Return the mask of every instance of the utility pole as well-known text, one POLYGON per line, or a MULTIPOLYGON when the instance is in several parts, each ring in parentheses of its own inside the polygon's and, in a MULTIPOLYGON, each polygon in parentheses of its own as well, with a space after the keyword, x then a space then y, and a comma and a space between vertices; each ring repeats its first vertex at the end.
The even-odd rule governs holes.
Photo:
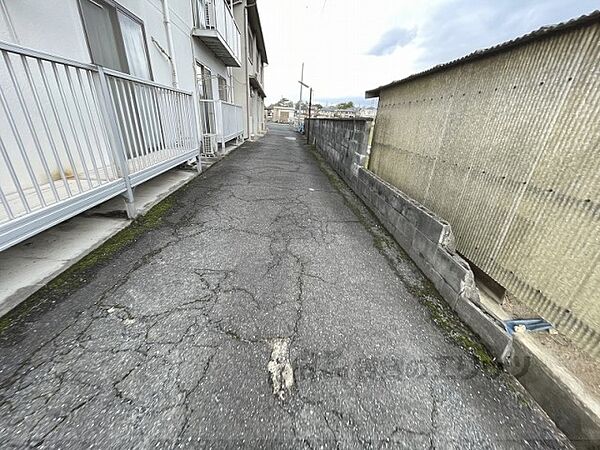
POLYGON ((298 107, 299 112, 301 112, 302 97, 303 91, 303 77, 304 67, 304 63, 303 61, 301 69, 300 86, 300 91, 298 107))
POLYGON ((309 89, 309 99, 308 116, 308 120, 306 128, 307 142, 308 145, 310 142, 310 121, 311 117, 312 101, 312 95, 313 89, 302 81, 299 81, 300 85, 309 89))
POLYGON ((310 144, 310 122, 311 118, 312 100, 312 94, 313 90, 311 86, 309 89, 309 102, 308 117, 307 136, 307 144, 310 144))

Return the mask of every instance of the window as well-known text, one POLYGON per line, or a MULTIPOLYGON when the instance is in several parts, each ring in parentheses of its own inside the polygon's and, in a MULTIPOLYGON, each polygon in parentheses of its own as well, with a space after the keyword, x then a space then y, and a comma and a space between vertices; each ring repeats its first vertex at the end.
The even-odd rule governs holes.
POLYGON ((209 28, 213 29, 221 24, 222 14, 233 14, 233 6, 229 0, 192 0, 192 4, 194 24, 195 28, 209 28), (224 6, 227 10, 223 10, 224 6))
POLYGON ((151 79, 151 74, 143 26, 141 22, 119 7, 105 0, 80 0, 82 16, 93 63, 142 78, 151 79))
POLYGON ((195 27, 200 28, 206 28, 208 24, 207 23, 207 15, 210 14, 206 0, 197 0, 193 2, 194 14, 194 21, 195 27))
POLYGON ((248 28, 248 40, 247 44, 248 50, 248 57, 250 61, 251 64, 253 64, 253 59, 254 59, 253 55, 253 51, 254 43, 252 31, 248 28))
POLYGON ((118 12, 119 21, 126 57, 129 67, 129 73, 135 76, 142 78, 150 79, 150 71, 146 51, 144 33, 141 25, 129 16, 122 13, 118 12))
POLYGON ((219 99, 223 101, 229 102, 231 101, 230 90, 227 81, 224 77, 220 76, 218 76, 218 81, 219 99))
POLYGON ((257 50, 257 63, 256 67, 257 77, 258 81, 262 84, 263 81, 262 76, 262 60, 259 52, 257 50))
POLYGON ((205 66, 196 61, 196 82, 199 105, 199 115, 202 132, 204 134, 216 134, 216 114, 213 100, 212 79, 210 70, 205 66))
POLYGON ((196 63, 196 73, 197 89, 199 98, 204 99, 212 100, 213 98, 212 79, 212 75, 210 70, 205 66, 197 62, 196 63))

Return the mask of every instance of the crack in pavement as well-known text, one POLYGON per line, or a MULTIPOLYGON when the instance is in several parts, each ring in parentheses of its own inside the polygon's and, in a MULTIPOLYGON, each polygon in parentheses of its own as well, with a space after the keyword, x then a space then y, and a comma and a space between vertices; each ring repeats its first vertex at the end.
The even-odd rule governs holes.
POLYGON ((18 326, 0 334, 0 447, 76 447, 126 448, 271 447, 340 448, 391 445, 419 447, 455 445, 458 435, 465 447, 508 447, 525 439, 547 439, 564 448, 562 437, 544 416, 521 404, 499 381, 479 372, 466 379, 394 379, 398 371, 386 361, 408 356, 418 360, 441 354, 460 355, 462 350, 448 343, 407 285, 418 285, 424 278, 412 264, 397 257, 393 271, 359 218, 344 202, 344 195, 328 180, 302 142, 286 140, 293 132, 275 125, 269 134, 259 142, 249 142, 188 184, 156 227, 90 274, 89 279, 50 307, 24 317, 18 326))

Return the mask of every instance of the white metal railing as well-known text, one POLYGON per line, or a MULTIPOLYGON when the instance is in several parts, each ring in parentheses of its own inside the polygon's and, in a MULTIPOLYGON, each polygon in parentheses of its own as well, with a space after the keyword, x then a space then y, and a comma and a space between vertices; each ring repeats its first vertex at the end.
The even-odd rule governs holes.
POLYGON ((113 108, 118 123, 128 167, 133 187, 148 178, 146 171, 151 167, 165 163, 180 155, 197 152, 198 144, 193 97, 190 93, 110 70, 105 69, 113 108))
POLYGON ((241 37, 239 29, 236 23, 232 12, 226 0, 205 0, 204 6, 205 10, 203 26, 208 29, 213 29, 219 33, 230 48, 238 60, 241 60, 241 37))
POLYGON ((203 146, 202 153, 206 156, 215 156, 218 144, 221 144, 223 148, 227 142, 242 136, 244 127, 242 106, 220 100, 200 99, 199 104, 201 133, 203 137, 203 146))
POLYGON ((95 66, 65 59, 0 41, 0 251, 116 195, 124 194, 131 206, 133 199, 132 187, 198 155, 198 143, 193 97, 190 93, 95 66))
POLYGON ((224 143, 243 134, 243 114, 242 107, 228 102, 220 101, 221 109, 222 127, 221 129, 222 139, 224 143))

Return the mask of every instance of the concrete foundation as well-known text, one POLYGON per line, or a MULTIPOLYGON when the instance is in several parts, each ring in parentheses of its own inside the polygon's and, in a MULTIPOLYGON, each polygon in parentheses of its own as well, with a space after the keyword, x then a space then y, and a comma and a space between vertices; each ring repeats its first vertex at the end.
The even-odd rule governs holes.
MULTIPOLYGON (((126 217, 126 204, 122 198, 116 197, 35 236, 0 253, 0 317, 6 314, 55 277, 76 263, 131 223, 126 217)), ((137 187, 136 192, 135 215, 142 215, 164 198, 190 181, 198 174, 197 171, 173 169, 137 187)))

